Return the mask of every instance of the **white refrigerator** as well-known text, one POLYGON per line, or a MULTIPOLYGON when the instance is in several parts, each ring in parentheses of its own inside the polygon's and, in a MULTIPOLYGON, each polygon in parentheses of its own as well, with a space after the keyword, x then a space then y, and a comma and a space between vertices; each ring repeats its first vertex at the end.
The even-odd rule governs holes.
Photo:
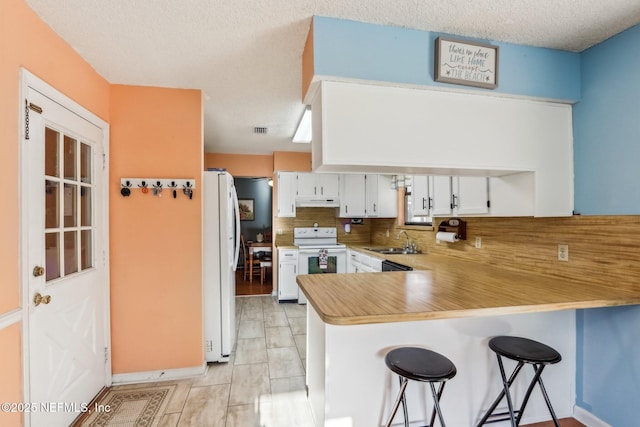
POLYGON ((240 222, 237 196, 233 178, 229 173, 217 171, 204 171, 203 183, 203 281, 205 358, 207 362, 227 362, 235 342, 235 272, 238 260, 240 240, 240 222))

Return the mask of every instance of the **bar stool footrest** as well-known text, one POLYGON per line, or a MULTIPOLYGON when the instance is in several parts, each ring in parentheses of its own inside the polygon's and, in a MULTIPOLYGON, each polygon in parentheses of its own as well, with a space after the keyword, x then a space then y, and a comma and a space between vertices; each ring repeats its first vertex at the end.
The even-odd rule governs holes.
MULTIPOLYGON (((506 412, 492 413, 487 419, 484 424, 487 424, 511 420, 511 418, 510 414, 507 410, 506 412)), ((514 417, 518 417, 520 410, 514 410, 514 417)))

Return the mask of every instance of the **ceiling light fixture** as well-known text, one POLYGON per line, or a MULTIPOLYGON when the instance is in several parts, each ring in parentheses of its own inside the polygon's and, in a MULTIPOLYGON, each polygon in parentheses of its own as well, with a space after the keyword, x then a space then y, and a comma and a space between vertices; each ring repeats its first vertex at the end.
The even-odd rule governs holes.
POLYGON ((311 109, 307 107, 304 112, 301 118, 295 133, 292 140, 293 143, 310 143, 312 139, 312 116, 311 109))

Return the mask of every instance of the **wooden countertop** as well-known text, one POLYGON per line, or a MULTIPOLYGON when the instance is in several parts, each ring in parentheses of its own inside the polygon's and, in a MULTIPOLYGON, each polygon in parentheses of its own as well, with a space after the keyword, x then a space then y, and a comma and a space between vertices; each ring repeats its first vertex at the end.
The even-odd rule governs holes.
POLYGON ((609 285, 595 285, 525 273, 504 270, 477 263, 462 261, 437 255, 394 255, 392 259, 401 263, 411 256, 412 264, 424 271, 368 273, 297 275, 297 281, 308 300, 325 323, 336 325, 349 325, 496 315, 624 305, 640 304, 640 283, 613 283, 609 285))

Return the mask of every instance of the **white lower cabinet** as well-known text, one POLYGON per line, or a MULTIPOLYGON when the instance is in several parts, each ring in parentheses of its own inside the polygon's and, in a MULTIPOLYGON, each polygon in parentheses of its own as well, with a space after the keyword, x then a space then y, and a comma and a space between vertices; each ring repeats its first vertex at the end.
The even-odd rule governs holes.
POLYGON ((298 300, 298 286, 296 282, 298 258, 298 251, 294 249, 278 249, 278 300, 298 300))
POLYGON ((382 271, 382 259, 374 256, 369 255, 353 249, 349 249, 348 268, 348 273, 380 272, 382 271))

